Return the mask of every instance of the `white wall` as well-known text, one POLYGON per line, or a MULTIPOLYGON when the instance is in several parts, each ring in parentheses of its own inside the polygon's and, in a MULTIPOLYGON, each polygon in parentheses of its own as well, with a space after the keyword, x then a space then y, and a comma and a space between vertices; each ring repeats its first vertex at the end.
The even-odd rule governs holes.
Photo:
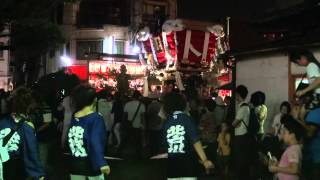
MULTIPOLYGON (((82 65, 87 63, 87 61, 81 60, 76 60, 76 41, 80 39, 88 40, 89 39, 103 39, 109 36, 112 36, 115 40, 118 39, 125 40, 125 46, 129 45, 129 39, 128 35, 129 31, 128 27, 119 26, 113 25, 104 25, 104 29, 77 29, 73 30, 74 32, 71 37, 70 42, 71 40, 71 52, 70 56, 72 60, 72 64, 82 65)), ((125 51, 130 50, 129 47, 125 47, 125 51)), ((124 53, 128 54, 131 52, 126 52, 124 53)))
POLYGON ((262 54, 255 56, 247 57, 242 59, 238 61, 237 66, 237 79, 236 81, 237 85, 243 84, 248 87, 249 94, 247 100, 249 101, 251 94, 256 91, 260 90, 266 94, 266 104, 268 108, 268 119, 265 124, 265 128, 269 128, 273 119, 274 115, 278 112, 281 102, 288 100, 288 62, 288 57, 283 53, 275 53, 273 54, 262 54))

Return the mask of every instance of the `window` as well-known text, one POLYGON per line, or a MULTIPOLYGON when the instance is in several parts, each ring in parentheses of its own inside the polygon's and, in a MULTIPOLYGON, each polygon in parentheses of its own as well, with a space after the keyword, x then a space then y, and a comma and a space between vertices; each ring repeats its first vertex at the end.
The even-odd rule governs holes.
POLYGON ((123 40, 115 40, 114 44, 114 48, 113 53, 116 54, 125 54, 125 41, 123 40))
POLYGON ((144 13, 148 15, 157 15, 155 14, 164 15, 165 17, 167 9, 167 5, 165 4, 160 3, 162 4, 154 4, 150 3, 152 4, 144 4, 144 13))
POLYGON ((129 25, 130 21, 131 5, 129 4, 131 4, 129 0, 89 0, 85 1, 81 1, 78 14, 77 23, 78 27, 101 27, 102 29, 102 25, 106 24, 125 25, 129 25))
POLYGON ((143 10, 143 15, 142 20, 144 23, 145 24, 151 28, 151 31, 158 32, 161 27, 163 23, 166 19, 166 17, 168 13, 168 6, 167 2, 161 2, 155 1, 149 2, 144 3, 143 10))
POLYGON ((76 50, 76 56, 77 60, 86 60, 85 53, 91 52, 102 53, 103 51, 103 41, 101 40, 79 40, 77 41, 76 50))

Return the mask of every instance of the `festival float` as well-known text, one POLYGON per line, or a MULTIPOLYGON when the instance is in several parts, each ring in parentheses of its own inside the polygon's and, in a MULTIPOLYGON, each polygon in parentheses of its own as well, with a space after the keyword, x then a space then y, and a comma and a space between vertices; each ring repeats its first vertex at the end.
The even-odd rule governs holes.
MULTIPOLYGON (((214 24, 183 20, 167 20, 162 27, 162 32, 159 34, 152 34, 148 27, 144 27, 137 33, 136 37, 139 42, 145 58, 148 70, 150 71, 149 75, 157 77, 158 79, 162 81, 170 79, 174 79, 178 88, 181 90, 185 90, 184 81, 193 75, 201 76, 202 80, 206 82, 201 91, 205 94, 210 94, 209 92, 217 89, 231 83, 232 77, 232 72, 233 60, 226 56, 225 57, 225 52, 229 50, 228 43, 228 38, 225 34, 223 26, 219 24, 214 24)), ((231 95, 231 91, 222 89, 218 91, 219 95, 223 97, 231 95)), ((147 80, 144 84, 144 91, 148 91, 149 87, 147 80)))

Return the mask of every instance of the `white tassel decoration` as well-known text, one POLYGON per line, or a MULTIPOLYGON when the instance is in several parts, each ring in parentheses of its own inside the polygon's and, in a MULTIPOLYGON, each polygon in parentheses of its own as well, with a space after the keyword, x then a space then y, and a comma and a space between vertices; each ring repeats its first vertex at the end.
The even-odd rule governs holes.
POLYGON ((176 71, 175 73, 175 77, 177 86, 180 91, 184 91, 185 89, 183 85, 180 72, 176 71))
POLYGON ((148 77, 149 76, 145 76, 144 79, 144 88, 143 95, 144 97, 148 97, 149 93, 148 77))

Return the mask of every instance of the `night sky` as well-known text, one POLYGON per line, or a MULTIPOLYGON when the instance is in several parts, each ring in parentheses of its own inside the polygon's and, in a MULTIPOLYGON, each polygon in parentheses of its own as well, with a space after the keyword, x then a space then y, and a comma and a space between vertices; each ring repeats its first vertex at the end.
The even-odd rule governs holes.
POLYGON ((182 18, 194 19, 205 20, 218 20, 226 16, 230 16, 243 17, 253 16, 263 10, 274 8, 276 5, 275 0, 257 0, 259 1, 253 0, 219 0, 221 1, 215 0, 178 0, 178 16, 182 18))
POLYGON ((317 17, 320 17, 320 12, 316 10, 310 14, 307 9, 306 12, 300 11, 301 14, 289 15, 296 12, 300 8, 295 9, 297 6, 307 8, 311 6, 316 8, 318 0, 178 0, 178 18, 209 21, 219 23, 224 23, 227 16, 231 17, 230 32, 231 48, 238 49, 248 49, 260 46, 264 46, 266 43, 270 45, 263 37, 265 32, 276 32, 280 29, 284 29, 287 31, 293 33, 286 39, 297 38, 295 34, 300 34, 301 37, 305 35, 304 28, 309 29, 314 29, 314 27, 319 25, 317 17), (264 20, 262 19, 268 19, 271 17, 279 20, 274 20, 267 24, 263 24, 259 28, 256 23, 264 20), (287 14, 285 18, 279 19, 280 15, 284 14, 287 14), (299 24, 295 23, 299 20, 299 24))
POLYGON ((245 2, 242 0, 225 0, 221 1, 207 0, 197 0, 199 1, 191 0, 178 0, 178 18, 187 19, 191 19, 209 21, 219 23, 225 23, 225 18, 230 15, 231 19, 230 35, 231 42, 231 46, 237 48, 241 48, 250 46, 250 42, 254 42, 259 39, 259 35, 248 25, 248 21, 256 16, 257 12, 260 12, 264 0, 259 0, 260 4, 259 5, 253 0, 245 0, 245 2))
POLYGON ((179 17, 187 18, 191 19, 210 20, 214 20, 226 16, 246 17, 251 18, 256 15, 262 14, 269 11, 279 10, 294 6, 300 4, 310 4, 314 3, 320 0, 178 0, 178 13, 179 17))

